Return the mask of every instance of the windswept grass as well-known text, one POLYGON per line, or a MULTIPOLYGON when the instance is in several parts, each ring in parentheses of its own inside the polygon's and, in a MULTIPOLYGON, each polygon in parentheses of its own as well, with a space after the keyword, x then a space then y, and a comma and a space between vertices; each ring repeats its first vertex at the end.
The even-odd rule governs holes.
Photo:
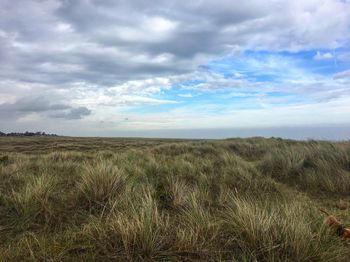
POLYGON ((107 161, 98 160, 95 162, 90 164, 86 163, 84 166, 78 187, 79 192, 84 199, 89 202, 90 206, 96 204, 103 204, 109 199, 119 194, 124 190, 126 181, 126 177, 122 170, 121 170, 111 162, 107 161))
POLYGON ((132 259, 154 259, 166 257, 167 251, 171 247, 170 243, 171 239, 170 231, 169 216, 163 213, 158 209, 157 204, 149 191, 144 191, 143 198, 139 200, 142 201, 142 205, 136 205, 131 201, 129 201, 129 208, 124 212, 110 212, 104 217, 99 218, 86 225, 83 230, 84 233, 91 243, 99 251, 101 255, 107 258, 132 259))
POLYGON ((339 250, 332 242, 334 241, 315 214, 315 208, 304 206, 298 202, 289 201, 278 205, 269 203, 263 203, 259 204, 251 198, 243 199, 233 197, 228 207, 224 213, 225 228, 227 228, 227 234, 234 237, 228 240, 228 245, 235 249, 242 250, 241 259, 250 256, 261 261, 337 261, 343 259, 343 254, 338 254, 339 250))
POLYGON ((19 192, 13 191, 11 196, 8 199, 8 200, 18 216, 23 217, 27 219, 35 220, 39 216, 44 216, 47 220, 51 214, 51 207, 52 203, 50 199, 54 186, 52 178, 46 175, 40 175, 42 176, 32 178, 27 185, 22 188, 19 192))
POLYGON ((288 140, 255 138, 247 139, 231 139, 219 141, 195 141, 120 139, 26 138, 6 139, 0 138, 0 261, 263 261, 348 261, 350 248, 323 225, 323 215, 316 209, 321 206, 333 213, 346 225, 350 224, 349 206, 350 200, 350 142, 335 143, 318 141, 301 142, 288 140))

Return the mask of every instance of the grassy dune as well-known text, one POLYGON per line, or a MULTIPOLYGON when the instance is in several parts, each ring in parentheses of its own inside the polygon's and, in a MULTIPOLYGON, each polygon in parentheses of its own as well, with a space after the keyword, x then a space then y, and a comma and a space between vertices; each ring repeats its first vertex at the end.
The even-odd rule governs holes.
POLYGON ((316 208, 323 207, 333 213, 344 223, 350 225, 349 203, 350 199, 350 142, 333 143, 312 141, 304 142, 262 138, 197 141, 136 139, 59 138, 0 138, 0 261, 123 261, 127 260, 200 261, 349 261, 350 247, 328 231, 323 224, 324 217, 316 208))

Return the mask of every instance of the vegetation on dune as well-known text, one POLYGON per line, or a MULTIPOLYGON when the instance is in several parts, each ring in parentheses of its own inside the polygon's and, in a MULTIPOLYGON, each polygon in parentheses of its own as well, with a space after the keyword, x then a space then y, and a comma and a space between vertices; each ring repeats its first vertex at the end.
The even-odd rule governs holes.
POLYGON ((27 131, 22 133, 18 132, 14 132, 6 133, 0 131, 0 137, 3 136, 13 137, 15 136, 19 137, 18 136, 22 137, 23 136, 58 136, 55 134, 47 134, 44 132, 39 131, 35 132, 31 132, 27 131))
POLYGON ((0 138, 0 261, 123 261, 127 260, 198 261, 204 260, 215 261, 348 261, 350 248, 323 225, 323 215, 316 209, 321 206, 327 208, 346 224, 350 224, 349 206, 350 196, 350 142, 298 141, 256 138, 201 141, 76 138, 0 138))

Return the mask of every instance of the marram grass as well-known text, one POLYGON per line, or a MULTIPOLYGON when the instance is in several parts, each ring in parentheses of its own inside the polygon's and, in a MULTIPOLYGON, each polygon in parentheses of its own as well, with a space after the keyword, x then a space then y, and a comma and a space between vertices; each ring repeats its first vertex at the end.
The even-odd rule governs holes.
POLYGON ((259 138, 212 141, 194 141, 129 139, 59 138, 32 138, 0 139, 0 166, 0 261, 349 261, 350 247, 335 236, 323 224, 324 216, 316 208, 324 207, 339 218, 346 225, 350 224, 349 204, 350 200, 350 142, 297 141, 259 138))

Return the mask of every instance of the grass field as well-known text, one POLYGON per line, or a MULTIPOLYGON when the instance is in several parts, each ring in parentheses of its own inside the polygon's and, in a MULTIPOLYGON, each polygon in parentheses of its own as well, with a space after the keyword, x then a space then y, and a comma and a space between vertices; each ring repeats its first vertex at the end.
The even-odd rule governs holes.
POLYGON ((346 225, 350 225, 350 142, 298 141, 259 138, 216 140, 190 140, 130 139, 42 137, 32 138, 19 137, 15 138, 5 137, 0 139, 0 261, 123 261, 127 260, 200 261, 349 261, 350 247, 333 234, 323 225, 324 215, 317 210, 322 206, 333 213, 346 225))

